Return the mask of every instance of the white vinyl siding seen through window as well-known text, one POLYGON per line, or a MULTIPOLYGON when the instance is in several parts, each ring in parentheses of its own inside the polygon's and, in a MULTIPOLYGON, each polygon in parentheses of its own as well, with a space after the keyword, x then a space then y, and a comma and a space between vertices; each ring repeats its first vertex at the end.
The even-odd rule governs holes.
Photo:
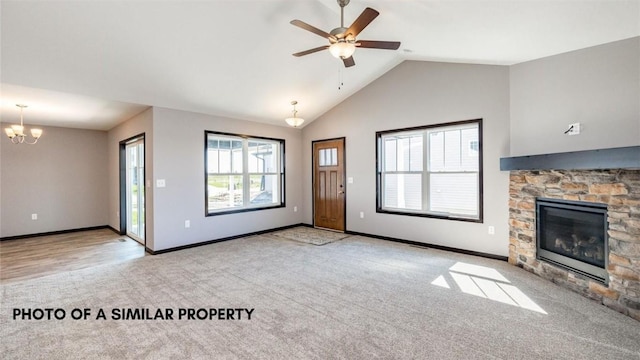
POLYGON ((206 174, 206 203, 207 215, 214 215, 241 211, 245 211, 284 206, 284 140, 260 138, 210 132, 206 132, 206 154, 205 158, 206 174))
POLYGON ((481 119, 454 123, 380 132, 376 133, 377 155, 377 176, 378 188, 377 211, 382 212, 476 221, 481 221, 482 215, 481 203, 482 195, 481 168, 482 162, 481 139, 481 119))

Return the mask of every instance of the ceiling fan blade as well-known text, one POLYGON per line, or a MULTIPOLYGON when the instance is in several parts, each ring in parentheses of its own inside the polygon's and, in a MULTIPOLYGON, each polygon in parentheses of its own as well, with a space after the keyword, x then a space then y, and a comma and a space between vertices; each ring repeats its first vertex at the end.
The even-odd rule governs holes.
POLYGON ((332 35, 311 25, 299 20, 292 20, 290 23, 295 26, 299 27, 305 30, 309 31, 333 42, 337 41, 337 39, 332 35))
POLYGON ((292 54, 294 56, 298 57, 314 53, 329 48, 329 45, 324 45, 326 46, 323 46, 315 48, 300 52, 292 54))
POLYGON ((352 55, 351 57, 343 59, 343 64, 344 62, 345 67, 348 67, 347 68, 355 65, 355 62, 352 55))
POLYGON ((354 38, 367 26, 379 15, 379 12, 371 8, 367 7, 353 23, 344 34, 351 34, 354 38))
POLYGON ((401 43, 400 42, 388 41, 374 41, 362 40, 358 40, 356 44, 358 47, 363 48, 388 49, 386 50, 396 50, 400 47, 401 43))

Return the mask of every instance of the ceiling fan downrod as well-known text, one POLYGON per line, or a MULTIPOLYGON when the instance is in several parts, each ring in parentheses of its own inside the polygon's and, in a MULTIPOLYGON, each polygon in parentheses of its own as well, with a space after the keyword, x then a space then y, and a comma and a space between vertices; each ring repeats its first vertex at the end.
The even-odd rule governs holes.
POLYGON ((350 0, 337 0, 337 2, 339 5, 341 9, 341 23, 340 27, 343 28, 344 28, 344 7, 349 4, 350 0))

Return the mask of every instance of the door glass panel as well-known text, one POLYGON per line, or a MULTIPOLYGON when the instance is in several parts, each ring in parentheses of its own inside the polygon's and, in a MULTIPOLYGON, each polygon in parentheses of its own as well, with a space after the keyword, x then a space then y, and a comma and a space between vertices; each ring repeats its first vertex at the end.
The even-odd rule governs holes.
POLYGON ((336 166, 338 165, 338 161, 337 148, 329 148, 325 149, 320 149, 319 152, 319 166, 336 166))
POLYGON ((145 197, 145 191, 144 186, 145 182, 144 175, 144 144, 143 140, 139 140, 126 145, 126 197, 127 235, 137 240, 143 240, 145 236, 145 215, 144 211, 145 207, 144 201, 145 197))

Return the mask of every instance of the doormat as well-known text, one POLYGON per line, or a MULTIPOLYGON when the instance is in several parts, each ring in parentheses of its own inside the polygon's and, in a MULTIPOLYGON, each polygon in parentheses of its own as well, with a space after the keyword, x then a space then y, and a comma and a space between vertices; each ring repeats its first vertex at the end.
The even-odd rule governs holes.
POLYGON ((273 235, 284 238, 296 241, 319 246, 344 239, 350 236, 346 234, 342 233, 301 226, 272 233, 273 235))

